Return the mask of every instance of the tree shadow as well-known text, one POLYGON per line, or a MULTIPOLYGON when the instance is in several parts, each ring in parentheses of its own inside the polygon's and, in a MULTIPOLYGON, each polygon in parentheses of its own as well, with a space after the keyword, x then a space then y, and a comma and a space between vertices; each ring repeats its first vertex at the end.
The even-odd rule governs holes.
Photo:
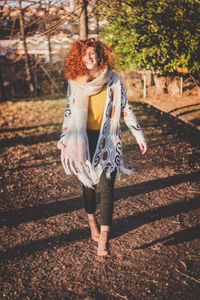
POLYGON ((4 226, 10 227, 14 226, 18 226, 20 224, 32 221, 36 221, 42 219, 47 218, 68 212, 71 212, 75 210, 79 210, 83 208, 82 198, 81 197, 77 197, 71 199, 49 203, 34 207, 27 207, 19 209, 9 210, 11 211, 0 212, 0 229, 4 226))
POLYGON ((68 243, 79 240, 88 239, 90 235, 89 230, 81 229, 77 230, 75 230, 68 233, 61 233, 54 236, 49 237, 38 240, 34 240, 23 243, 15 246, 5 251, 3 250, 0 251, 0 261, 4 262, 13 259, 18 259, 22 258, 26 256, 32 255, 39 251, 44 251, 49 249, 50 250, 56 247, 58 247, 57 248, 66 246, 68 243))
POLYGON ((112 236, 114 237, 118 237, 128 232, 145 224, 146 224, 159 220, 177 215, 181 213, 184 213, 200 208, 200 201, 199 197, 197 197, 184 201, 182 201, 168 205, 163 206, 142 212, 135 213, 134 215, 122 218, 113 222, 113 232, 112 236))
MULTIPOLYGON (((200 136, 200 132, 194 127, 173 116, 159 110, 154 107, 150 107, 144 103, 135 103, 136 109, 137 107, 136 115, 147 116, 144 121, 141 117, 140 123, 142 128, 147 129, 153 127, 162 131, 162 134, 158 134, 154 132, 154 135, 167 135, 172 133, 182 135, 184 131, 184 139, 188 138, 191 142, 196 143, 200 136)), ((37 135, 33 135, 26 137, 16 136, 9 138, 5 138, 1 140, 0 150, 5 148, 20 145, 33 145, 39 143, 43 143, 53 141, 57 141, 60 135, 60 131, 57 130, 52 133, 48 133, 37 135)), ((57 126, 61 126, 60 122, 55 124, 48 124, 39 126, 25 127, 7 129, 7 128, 0 130, 0 133, 9 132, 16 132, 26 130, 36 129, 40 127, 57 126)), ((123 132, 129 130, 123 120, 121 123, 121 131, 123 132)))
POLYGON ((189 121, 193 124, 193 125, 198 126, 200 125, 200 118, 195 118, 189 121))
POLYGON ((52 124, 47 124, 35 126, 22 127, 12 128, 4 128, 0 129, 0 133, 13 132, 24 131, 25 129, 25 131, 34 129, 43 128, 54 126, 60 126, 63 124, 59 123, 56 123, 52 124))
MULTIPOLYGON (((17 98, 18 97, 14 98, 8 100, 10 101, 14 103, 19 102, 39 102, 47 100, 50 101, 61 101, 65 100, 65 93, 61 94, 63 95, 54 96, 50 97, 52 96, 47 95, 39 97, 33 97, 31 94, 28 98, 28 95, 26 98, 22 98, 21 96, 17 98)), ((7 100, 5 101, 4 102, 8 101, 7 100)))
POLYGON ((181 109, 183 109, 191 107, 198 106, 200 105, 200 101, 199 103, 188 105, 173 109, 174 110, 169 111, 169 113, 171 113, 177 111, 181 109))
POLYGON ((0 150, 2 150, 7 147, 11 147, 19 145, 32 145, 40 143, 44 143, 54 141, 58 141, 59 137, 59 133, 58 132, 55 132, 51 133, 47 133, 38 135, 34 135, 27 137, 21 137, 19 136, 13 137, 9 139, 6 138, 1 140, 0 150))
POLYGON ((136 184, 131 186, 121 187, 115 191, 116 197, 116 199, 120 199, 122 194, 124 196, 122 197, 127 197, 145 193, 153 192, 151 191, 162 189, 171 186, 177 185, 181 183, 190 182, 192 182, 200 180, 200 171, 196 171, 198 172, 193 172, 185 174, 180 174, 158 179, 153 180, 149 180, 149 181, 136 184))
MULTIPOLYGON (((22 165, 24 166, 19 166, 15 168, 9 168, 6 170, 10 170, 8 171, 12 172, 18 171, 26 169, 35 168, 46 166, 54 165, 57 164, 57 165, 61 164, 60 158, 59 160, 57 160, 59 159, 55 160, 51 162, 47 162, 39 164, 35 164, 26 166, 22 165)), ((1 167, 0 169, 1 171, 1 167)))
POLYGON ((196 226, 182 230, 179 231, 162 238, 158 239, 155 240, 149 243, 143 244, 142 246, 134 248, 135 250, 144 249, 153 246, 158 243, 164 242, 163 244, 167 246, 171 245, 175 245, 179 243, 195 240, 193 239, 199 239, 200 237, 200 225, 196 225, 196 226))
MULTIPOLYGON (((171 115, 170 112, 167 113, 156 108, 152 106, 150 110, 148 111, 147 115, 150 116, 150 122, 152 123, 150 127, 153 126, 157 129, 160 129, 162 132, 162 137, 167 135, 170 134, 177 135, 178 138, 184 138, 184 140, 189 140, 192 145, 196 145, 199 141, 200 135, 200 131, 194 126, 189 123, 187 123, 182 120, 176 116, 171 115), (153 123, 152 119, 154 119, 153 123)), ((147 121, 147 127, 146 125, 141 123, 142 127, 143 128, 148 127, 148 119, 147 121)))
MULTIPOLYGON (((125 233, 126 233, 145 224, 158 220, 169 217, 174 216, 178 214, 183 213, 196 209, 200 207, 199 199, 194 198, 186 201, 183 201, 160 207, 137 213, 132 216, 122 218, 113 222, 113 229, 112 238, 118 237, 125 233)), ((1 261, 4 262, 13 259, 19 259, 33 254, 39 251, 43 251, 49 249, 64 247, 69 243, 81 240, 88 239, 90 235, 89 230, 83 229, 74 230, 68 233, 61 233, 54 236, 49 237, 34 241, 29 241, 25 243, 15 246, 6 250, 1 250, 0 253, 1 261)), ((198 225, 189 231, 188 229, 188 239, 190 234, 190 240, 191 240, 199 236, 198 225), (193 235, 191 235, 192 231, 193 235)), ((184 232, 182 232, 178 235, 174 234, 168 237, 172 240, 181 242, 186 240, 184 237, 184 232)), ((145 245, 141 246, 145 248, 145 245)))
POLYGON ((200 109, 195 109, 187 111, 177 114, 176 116, 179 117, 183 115, 188 114, 195 112, 200 111, 200 109))
MULTIPOLYGON (((29 207, 18 209, 8 211, 0 212, 0 228, 4 226, 12 227, 13 226, 18 226, 19 224, 38 220, 43 218, 47 218, 53 216, 63 213, 70 212, 84 208, 82 198, 80 197, 49 203, 36 207, 29 207)), ((187 174, 181 174, 149 181, 136 184, 131 186, 121 187, 115 190, 115 202, 123 198, 147 193, 167 187, 175 185, 182 183, 189 182, 198 181, 200 176, 200 171, 187 174)))

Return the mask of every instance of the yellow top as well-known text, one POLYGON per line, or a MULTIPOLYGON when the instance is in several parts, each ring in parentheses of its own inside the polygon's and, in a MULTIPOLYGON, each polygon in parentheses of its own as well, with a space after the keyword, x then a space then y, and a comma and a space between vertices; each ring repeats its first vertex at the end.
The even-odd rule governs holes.
POLYGON ((107 91, 107 84, 105 84, 102 89, 98 94, 90 96, 89 98, 88 115, 87 124, 87 128, 93 130, 100 130, 102 120, 103 116, 106 99, 107 91))

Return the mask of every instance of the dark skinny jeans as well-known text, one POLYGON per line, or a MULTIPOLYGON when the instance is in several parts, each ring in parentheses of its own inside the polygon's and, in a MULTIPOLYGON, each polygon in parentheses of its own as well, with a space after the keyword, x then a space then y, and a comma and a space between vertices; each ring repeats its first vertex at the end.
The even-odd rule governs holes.
MULTIPOLYGON (((103 171, 98 184, 99 185, 100 199, 100 224, 102 225, 106 225, 111 226, 112 224, 112 219, 114 202, 114 198, 113 191, 116 174, 116 171, 112 172, 110 178, 107 178, 105 172, 103 171)), ((89 214, 94 214, 96 210, 96 186, 94 186, 94 189, 88 188, 83 185, 83 197, 85 205, 85 211, 89 214)), ((90 152, 91 160, 93 156, 95 151, 98 139, 99 133, 99 131, 88 130, 87 132, 88 136, 90 152)))

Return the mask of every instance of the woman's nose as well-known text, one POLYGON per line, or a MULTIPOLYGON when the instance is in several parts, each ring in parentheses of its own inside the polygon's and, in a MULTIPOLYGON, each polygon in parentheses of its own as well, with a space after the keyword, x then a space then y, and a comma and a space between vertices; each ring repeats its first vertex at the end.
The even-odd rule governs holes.
POLYGON ((88 56, 89 59, 92 58, 92 53, 90 52, 89 51, 88 56))

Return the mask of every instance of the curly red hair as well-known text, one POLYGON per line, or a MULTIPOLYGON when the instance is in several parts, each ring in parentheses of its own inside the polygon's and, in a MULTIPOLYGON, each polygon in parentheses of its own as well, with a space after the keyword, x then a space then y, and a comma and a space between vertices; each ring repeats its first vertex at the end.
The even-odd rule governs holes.
POLYGON ((71 79, 74 80, 77 78, 88 74, 88 70, 82 60, 86 53, 86 51, 89 47, 93 47, 96 51, 99 59, 98 65, 99 71, 103 71, 106 68, 110 68, 111 70, 114 66, 114 56, 112 50, 107 46, 105 44, 98 40, 93 39, 89 39, 85 41, 83 41, 79 40, 72 43, 72 47, 70 52, 65 62, 65 75, 67 79, 71 79))

